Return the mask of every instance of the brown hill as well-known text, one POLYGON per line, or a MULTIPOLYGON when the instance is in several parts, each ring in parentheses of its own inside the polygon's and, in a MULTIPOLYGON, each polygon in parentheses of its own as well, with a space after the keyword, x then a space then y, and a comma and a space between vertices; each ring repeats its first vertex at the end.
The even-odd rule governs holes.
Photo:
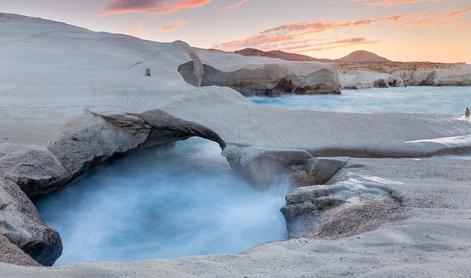
POLYGON ((360 51, 355 51, 344 57, 336 60, 336 61, 344 63, 386 63, 391 62, 391 61, 374 53, 368 51, 362 50, 358 50, 360 51))
POLYGON ((289 61, 332 61, 328 59, 319 59, 315 58, 305 55, 298 54, 285 52, 278 50, 268 51, 264 51, 252 48, 248 48, 236 51, 235 52, 235 53, 243 56, 256 56, 272 58, 276 58, 289 61))

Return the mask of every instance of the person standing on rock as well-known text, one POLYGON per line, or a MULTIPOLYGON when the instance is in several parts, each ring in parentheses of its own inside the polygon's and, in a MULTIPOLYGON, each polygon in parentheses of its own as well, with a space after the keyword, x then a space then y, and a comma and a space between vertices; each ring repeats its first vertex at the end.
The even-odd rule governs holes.
POLYGON ((470 109, 467 107, 465 111, 465 118, 470 118, 471 114, 470 109))

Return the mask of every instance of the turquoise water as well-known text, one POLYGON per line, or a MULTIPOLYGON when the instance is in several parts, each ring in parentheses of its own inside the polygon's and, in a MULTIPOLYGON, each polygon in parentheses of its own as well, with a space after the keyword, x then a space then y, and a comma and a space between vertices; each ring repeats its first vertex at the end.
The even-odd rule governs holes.
POLYGON ((220 154, 220 150, 218 144, 197 138, 177 143, 175 148, 163 151, 153 149, 145 150, 111 163, 84 176, 62 191, 37 200, 37 206, 46 223, 60 232, 64 247, 63 255, 56 264, 67 264, 88 261, 125 261, 221 253, 238 253, 258 244, 287 238, 287 234, 285 221, 280 211, 285 202, 284 198, 288 190, 288 182, 282 182, 266 192, 255 189, 234 174, 227 162, 220 154))
POLYGON ((251 100, 259 104, 276 106, 291 109, 297 109, 321 111, 354 112, 391 112, 414 113, 425 113, 442 114, 463 115, 466 107, 471 107, 471 86, 464 87, 416 87, 360 90, 343 90, 341 95, 324 95, 306 96, 286 95, 278 98, 258 97, 250 97, 251 100))

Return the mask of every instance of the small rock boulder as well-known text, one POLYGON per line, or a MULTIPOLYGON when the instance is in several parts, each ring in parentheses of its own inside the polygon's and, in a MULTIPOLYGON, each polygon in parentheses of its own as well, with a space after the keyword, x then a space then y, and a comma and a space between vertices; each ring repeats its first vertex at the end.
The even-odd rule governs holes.
POLYGON ((338 157, 326 158, 318 157, 310 159, 304 167, 300 169, 294 174, 293 178, 296 184, 300 186, 317 185, 324 184, 327 182, 347 164, 350 158, 348 157, 338 157))
POLYGON ((291 174, 293 167, 300 167, 306 164, 308 160, 312 158, 312 156, 309 152, 302 150, 280 150, 250 147, 237 147, 229 146, 224 150, 223 154, 227 159, 231 165, 231 167, 243 176, 252 184, 261 188, 266 188, 270 186, 275 179, 281 175, 287 174, 291 174))

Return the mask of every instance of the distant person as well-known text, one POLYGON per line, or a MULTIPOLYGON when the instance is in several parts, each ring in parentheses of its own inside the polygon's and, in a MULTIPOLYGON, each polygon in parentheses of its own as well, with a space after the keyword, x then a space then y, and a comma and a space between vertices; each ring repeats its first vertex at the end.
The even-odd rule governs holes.
POLYGON ((465 111, 465 117, 468 118, 471 116, 471 113, 469 108, 467 107, 465 111))

